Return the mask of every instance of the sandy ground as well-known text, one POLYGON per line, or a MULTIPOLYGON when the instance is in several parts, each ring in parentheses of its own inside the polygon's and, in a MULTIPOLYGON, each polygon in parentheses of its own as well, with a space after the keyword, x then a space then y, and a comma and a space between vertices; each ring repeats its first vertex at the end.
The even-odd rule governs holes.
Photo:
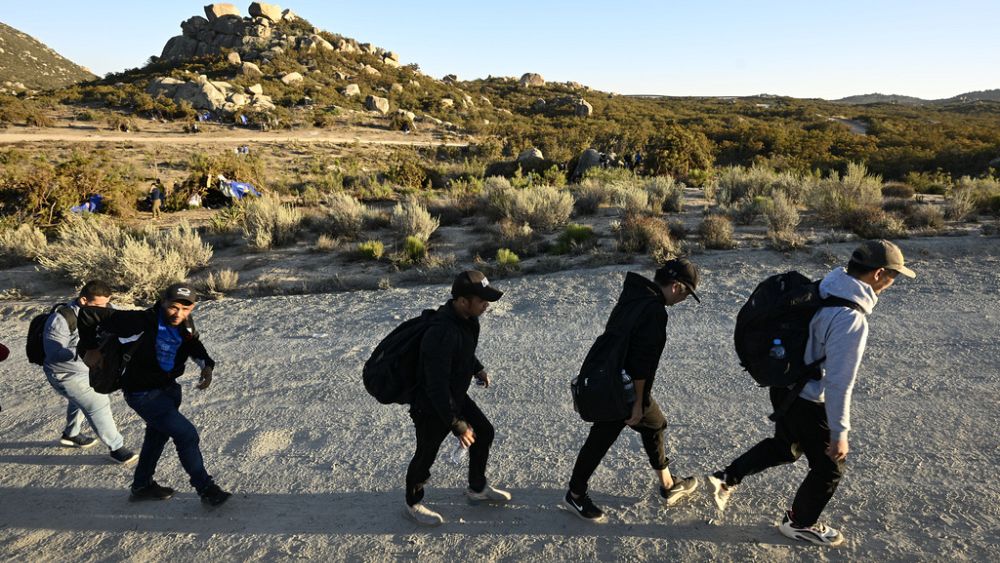
MULTIPOLYGON (((747 479, 720 520, 704 493, 681 506, 666 510, 653 500, 653 480, 636 434, 626 430, 591 481, 594 499, 610 514, 606 526, 589 525, 557 508, 575 456, 587 429, 572 410, 567 385, 611 308, 626 269, 620 266, 503 280, 506 297, 484 316, 480 356, 494 376, 495 386, 471 391, 498 431, 488 474, 495 484, 510 488, 515 500, 506 507, 469 506, 462 498, 465 469, 439 459, 426 501, 449 520, 440 529, 422 530, 402 517, 402 479, 414 442, 405 407, 379 405, 362 390, 359 368, 378 339, 400 321, 444 300, 445 286, 204 303, 197 312, 206 343, 219 361, 214 387, 201 393, 185 377, 186 413, 199 425, 207 466, 220 483, 237 493, 229 503, 212 511, 199 504, 169 446, 156 478, 181 492, 167 503, 127 503, 130 469, 109 464, 103 450, 67 451, 56 446, 65 405, 20 353, 0 366, 0 559, 13 561, 196 560, 567 560, 724 560, 995 561, 1000 559, 1000 490, 995 484, 1000 409, 995 398, 1000 380, 1000 245, 997 238, 902 240, 919 278, 902 281, 886 292, 871 318, 871 338, 856 391, 848 473, 824 517, 847 535, 846 545, 833 551, 790 544, 775 528, 806 467, 804 462, 747 479)), ((686 302, 669 310, 668 342, 654 390, 668 418, 669 452, 676 475, 699 474, 716 469, 768 433, 766 398, 738 368, 730 341, 734 315, 756 282, 768 274, 795 268, 816 278, 850 253, 851 243, 788 256, 766 251, 717 252, 694 257, 703 267, 702 305, 686 302)), ((20 350, 30 316, 41 304, 0 304, 0 339, 20 350)), ((117 395, 112 402, 128 444, 139 447, 142 425, 117 395)))

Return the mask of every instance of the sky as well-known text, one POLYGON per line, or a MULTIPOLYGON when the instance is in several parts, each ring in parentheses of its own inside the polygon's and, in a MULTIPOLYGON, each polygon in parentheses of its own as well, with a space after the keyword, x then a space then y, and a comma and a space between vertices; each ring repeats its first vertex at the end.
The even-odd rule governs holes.
MULTIPOLYGON (((423 73, 438 78, 450 73, 465 79, 539 72, 549 81, 576 81, 597 89, 625 94, 655 94, 675 96, 739 96, 765 93, 797 97, 834 99, 873 92, 937 99, 971 91, 1000 88, 1000 0, 903 1, 891 0, 786 1, 608 0, 482 2, 445 0, 403 1, 298 0, 279 6, 289 8, 319 28, 394 50, 404 64, 417 63, 423 73)), ((170 0, 150 2, 48 0, 42 3, 0 0, 0 21, 35 37, 67 58, 101 75, 143 65, 150 55, 159 55, 170 36, 180 34, 180 22, 194 15, 204 15, 204 1, 170 0)), ((233 2, 246 15, 249 2, 233 2)))

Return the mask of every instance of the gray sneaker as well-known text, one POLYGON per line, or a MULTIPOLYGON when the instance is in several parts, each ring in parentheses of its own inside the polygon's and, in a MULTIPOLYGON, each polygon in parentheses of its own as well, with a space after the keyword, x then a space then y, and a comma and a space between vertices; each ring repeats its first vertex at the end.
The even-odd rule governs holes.
POLYGON ((412 506, 406 505, 406 515, 416 523, 422 526, 436 526, 441 525, 444 521, 443 517, 438 513, 428 508, 420 502, 412 506))
POLYGON ((474 504, 483 503, 505 503, 510 501, 512 497, 509 492, 486 485, 482 491, 477 492, 468 487, 465 494, 469 502, 474 504))
POLYGON ((118 464, 127 465, 134 463, 140 457, 135 452, 123 447, 116 450, 110 451, 109 455, 112 460, 118 464))
POLYGON ((666 489, 661 486, 658 487, 660 497, 666 506, 673 506, 692 494, 699 487, 699 482, 696 477, 690 476, 677 481, 670 489, 666 489))
POLYGON ((726 485, 722 479, 714 475, 708 475, 706 477, 709 484, 713 490, 713 497, 719 512, 724 511, 728 503, 732 493, 732 487, 726 485))
POLYGON ((72 448, 89 448, 97 444, 99 442, 96 438, 80 434, 71 437, 64 434, 60 438, 59 442, 62 446, 72 448))
POLYGON ((800 526, 793 522, 789 512, 786 512, 783 521, 779 527, 780 532, 788 538, 806 542, 821 546, 834 547, 841 545, 844 541, 844 536, 837 530, 821 523, 817 523, 811 526, 800 526))

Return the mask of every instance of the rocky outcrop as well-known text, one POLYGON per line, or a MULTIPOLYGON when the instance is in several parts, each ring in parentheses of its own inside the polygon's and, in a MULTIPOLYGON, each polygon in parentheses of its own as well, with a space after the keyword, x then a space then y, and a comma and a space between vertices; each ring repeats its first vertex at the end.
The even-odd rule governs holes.
POLYGON ((543 77, 539 74, 535 73, 525 73, 519 80, 521 87, 534 87, 541 86, 545 85, 545 81, 543 77))
POLYGON ((186 102, 196 109, 215 112, 224 111, 232 112, 249 104, 256 109, 274 109, 274 104, 269 96, 264 96, 262 87, 258 84, 250 87, 244 92, 228 83, 220 81, 210 81, 206 76, 202 75, 189 82, 169 77, 163 77, 152 80, 145 91, 152 96, 164 95, 177 103, 186 102))
POLYGON ((516 160, 519 163, 530 163, 544 160, 544 156, 541 150, 533 147, 523 150, 518 156, 516 160))
POLYGON ((360 96, 360 89, 359 85, 355 84, 349 84, 342 89, 342 94, 347 97, 360 96))
POLYGON ((588 148, 581 153, 571 179, 576 180, 583 177, 587 170, 599 166, 601 159, 601 153, 593 148, 588 148))
POLYGON ((252 2, 249 7, 248 11, 251 17, 261 17, 266 18, 272 22, 280 22, 283 16, 280 6, 257 2, 252 2))
POLYGON ((208 21, 214 21, 224 16, 229 15, 240 17, 239 9, 235 5, 228 3, 217 3, 204 6, 204 10, 208 21))
POLYGON ((370 95, 365 98, 365 108, 371 111, 376 111, 384 115, 388 113, 389 109, 389 102, 386 98, 370 95))
POLYGON ((593 113, 593 106, 583 98, 577 99, 574 104, 574 112, 576 116, 581 117, 590 117, 593 113))
POLYGON ((226 55, 227 62, 233 65, 242 65, 242 60, 238 52, 231 52, 226 55))
POLYGON ((241 68, 241 74, 245 76, 252 77, 258 77, 263 75, 262 71, 256 64, 249 62, 243 62, 241 68))
POLYGON ((284 75, 280 79, 283 84, 289 85, 303 81, 303 76, 298 72, 292 72, 284 75))

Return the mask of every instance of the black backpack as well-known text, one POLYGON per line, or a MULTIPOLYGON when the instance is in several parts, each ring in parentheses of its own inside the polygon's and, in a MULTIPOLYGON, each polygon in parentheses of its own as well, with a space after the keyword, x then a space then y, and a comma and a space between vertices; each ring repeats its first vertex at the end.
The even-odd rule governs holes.
POLYGON ((420 343, 425 332, 435 322, 436 310, 424 310, 420 316, 408 320, 399 325, 378 344, 365 364, 363 370, 363 381, 366 391, 382 404, 408 404, 412 399, 413 392, 419 382, 418 376, 420 343))
POLYGON ((144 333, 129 343, 122 343, 117 335, 109 334, 102 335, 97 349, 100 355, 98 362, 93 365, 89 365, 89 384, 97 393, 108 394, 121 389, 127 366, 143 339, 144 333))
POLYGON ((47 321, 52 314, 58 312, 66 321, 69 327, 70 332, 76 331, 77 327, 77 318, 72 308, 64 304, 60 304, 53 307, 50 311, 35 316, 30 322, 28 332, 25 350, 27 359, 31 363, 39 365, 44 365, 45 361, 44 339, 45 327, 47 321))
POLYGON ((812 318, 821 308, 841 306, 862 310, 859 305, 846 299, 835 297, 821 298, 818 283, 795 271, 770 276, 759 284, 738 313, 734 334, 735 347, 741 365, 760 387, 793 387, 788 402, 770 417, 774 420, 780 417, 809 380, 821 378, 820 366, 825 357, 806 365, 804 358, 809 337, 809 328, 812 318), (784 350, 773 350, 779 345, 784 350))
POLYGON ((574 408, 585 422, 623 421, 630 417, 636 398, 633 381, 625 372, 624 367, 631 336, 631 331, 647 304, 648 303, 635 304, 626 313, 626 322, 615 323, 617 327, 628 327, 626 331, 621 328, 607 328, 596 340, 588 352, 579 373, 572 381, 570 386, 574 408))

